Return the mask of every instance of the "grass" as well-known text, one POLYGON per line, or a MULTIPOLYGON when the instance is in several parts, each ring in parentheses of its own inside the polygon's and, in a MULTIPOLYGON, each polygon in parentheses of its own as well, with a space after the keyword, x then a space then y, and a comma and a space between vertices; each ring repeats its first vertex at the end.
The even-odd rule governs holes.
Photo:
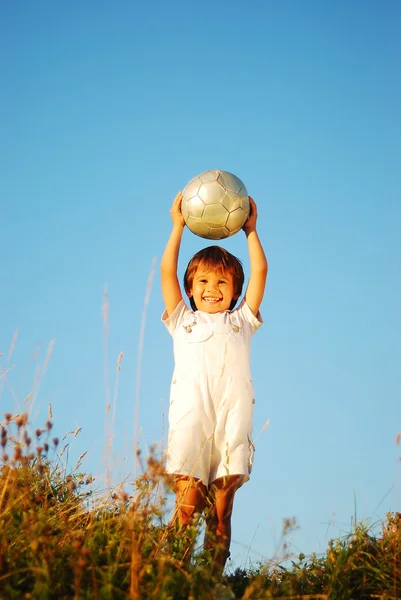
POLYGON ((210 557, 199 549, 189 564, 181 558, 189 535, 195 541, 199 529, 195 527, 185 532, 175 531, 165 523, 166 501, 173 484, 164 474, 161 463, 152 453, 144 462, 141 473, 135 479, 131 495, 122 488, 100 494, 94 490, 92 478, 80 472, 79 466, 68 472, 57 451, 59 440, 53 436, 53 426, 51 418, 31 436, 27 413, 17 416, 6 414, 0 428, 2 452, 0 471, 0 597, 7 600, 24 598, 46 600, 69 598, 99 600, 127 598, 170 600, 228 598, 254 599, 291 598, 339 600, 379 598, 386 600, 401 598, 401 514, 390 513, 380 532, 375 534, 363 523, 358 524, 349 535, 331 542, 324 554, 307 556, 302 555, 284 563, 269 562, 250 569, 239 568, 219 582, 211 576, 210 557))

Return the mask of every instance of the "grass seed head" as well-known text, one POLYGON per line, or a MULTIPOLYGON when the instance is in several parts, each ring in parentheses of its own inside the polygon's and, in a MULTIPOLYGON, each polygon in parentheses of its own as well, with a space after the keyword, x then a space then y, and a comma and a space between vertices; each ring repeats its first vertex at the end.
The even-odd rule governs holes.
POLYGON ((16 422, 18 429, 19 429, 27 423, 28 419, 28 413, 23 413, 16 418, 16 422))

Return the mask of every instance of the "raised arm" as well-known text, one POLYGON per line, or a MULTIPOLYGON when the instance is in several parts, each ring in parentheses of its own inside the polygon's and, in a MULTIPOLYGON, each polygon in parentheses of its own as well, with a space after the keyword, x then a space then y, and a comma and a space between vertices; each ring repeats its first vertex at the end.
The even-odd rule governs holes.
POLYGON ((245 300, 254 315, 258 314, 259 308, 263 298, 268 270, 268 263, 261 243, 256 230, 257 212, 256 204, 253 199, 249 197, 251 209, 249 217, 243 228, 247 237, 250 266, 250 277, 245 296, 245 300))
POLYGON ((160 266, 161 272, 161 282, 163 298, 168 316, 171 315, 182 298, 182 294, 177 275, 178 259, 181 242, 185 223, 180 209, 182 198, 180 191, 175 198, 170 212, 173 223, 173 227, 162 257, 160 266))

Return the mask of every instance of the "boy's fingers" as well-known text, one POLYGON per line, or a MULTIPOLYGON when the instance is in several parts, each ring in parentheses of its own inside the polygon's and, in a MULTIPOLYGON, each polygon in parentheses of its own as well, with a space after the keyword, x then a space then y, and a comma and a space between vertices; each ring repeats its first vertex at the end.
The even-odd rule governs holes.
POLYGON ((175 208, 179 209, 181 204, 182 198, 182 193, 180 192, 179 191, 174 199, 173 204, 173 208, 175 208))
POLYGON ((257 213, 257 207, 255 202, 252 197, 249 196, 250 206, 250 216, 256 215, 257 213))

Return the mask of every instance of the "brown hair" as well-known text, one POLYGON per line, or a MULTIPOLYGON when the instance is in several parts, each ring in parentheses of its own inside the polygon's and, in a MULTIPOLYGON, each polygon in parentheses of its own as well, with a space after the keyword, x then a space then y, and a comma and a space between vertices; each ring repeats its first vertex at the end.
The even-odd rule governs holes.
MULTIPOLYGON (((234 297, 230 306, 231 311, 234 307, 238 298, 241 294, 244 282, 244 273, 241 261, 222 247, 216 246, 211 246, 201 250, 194 255, 189 262, 184 275, 184 287, 187 294, 189 294, 192 286, 195 273, 199 267, 203 267, 206 271, 211 270, 219 269, 223 272, 229 273, 233 277, 235 299, 234 297)), ((193 310, 198 310, 191 296, 190 303, 193 310)))

